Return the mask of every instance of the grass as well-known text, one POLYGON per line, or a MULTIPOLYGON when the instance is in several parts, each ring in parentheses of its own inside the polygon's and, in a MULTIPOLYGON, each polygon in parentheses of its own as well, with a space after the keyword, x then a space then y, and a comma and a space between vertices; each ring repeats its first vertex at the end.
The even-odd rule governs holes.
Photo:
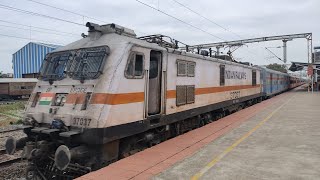
POLYGON ((17 102, 17 103, 2 105, 0 105, 0 126, 6 126, 10 124, 16 124, 20 122, 21 122, 21 115, 18 114, 22 113, 20 112, 24 110, 26 102, 17 102))
POLYGON ((17 103, 2 105, 0 105, 0 112, 2 113, 6 113, 11 111, 15 111, 24 110, 24 109, 26 102, 15 102, 17 103))
POLYGON ((18 120, 16 119, 0 115, 0 127, 2 127, 10 125, 13 123, 14 123, 18 120))

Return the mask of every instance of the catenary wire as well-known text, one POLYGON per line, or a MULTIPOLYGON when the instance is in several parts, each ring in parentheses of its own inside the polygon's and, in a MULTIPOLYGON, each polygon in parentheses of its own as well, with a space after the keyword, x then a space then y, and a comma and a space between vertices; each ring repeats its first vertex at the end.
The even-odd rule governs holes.
MULTIPOLYGON (((161 10, 154 7, 139 0, 134 0, 146 6, 163 14, 165 14, 165 15, 177 20, 178 21, 183 23, 194 28, 199 30, 212 36, 221 40, 226 41, 228 41, 211 33, 200 28, 195 26, 180 19, 163 11, 161 11, 161 10)), ((256 56, 260 56, 258 55, 257 54, 246 49, 250 54, 255 54, 256 56)))
POLYGON ((0 18, 0 22, 2 22, 10 24, 22 26, 30 28, 30 27, 32 28, 44 30, 49 31, 56 32, 60 33, 67 34, 75 36, 79 36, 79 34, 72 33, 63 31, 56 30, 47 28, 39 27, 40 26, 35 26, 23 24, 12 22, 5 20, 1 20, 0 18))
MULTIPOLYGON (((70 13, 76 15, 80 16, 84 18, 84 17, 90 19, 101 22, 107 24, 110 22, 105 21, 89 16, 73 11, 65 9, 55 6, 41 2, 33 0, 25 0, 28 1, 42 5, 48 7, 56 9, 62 11, 70 13)), ((137 32, 144 35, 148 35, 148 34, 139 30, 134 30, 137 32)))
POLYGON ((136 1, 143 5, 148 7, 161 13, 178 21, 189 26, 202 32, 210 35, 211 36, 221 40, 226 41, 226 40, 209 32, 198 27, 194 25, 184 21, 176 17, 161 10, 154 7, 139 0, 134 0, 136 1))
POLYGON ((22 30, 33 32, 37 32, 41 33, 52 34, 67 37, 65 36, 70 37, 72 36, 70 35, 63 34, 52 32, 48 32, 42 31, 31 29, 30 29, 19 27, 4 25, 0 24, 0 26, 5 27, 17 29, 22 30))
POLYGON ((71 21, 64 19, 59 18, 47 15, 34 12, 21 9, 10 6, 5 5, 1 4, 0 3, 0 8, 9 10, 18 12, 27 14, 35 16, 44 17, 42 18, 47 18, 60 21, 65 22, 76 25, 83 26, 84 26, 83 24, 71 21))
POLYGON ((108 22, 104 21, 103 21, 96 18, 92 17, 82 14, 69 10, 58 7, 51 5, 41 2, 33 0, 26 0, 28 1, 39 4, 45 6, 59 10, 63 11, 76 15, 90 19, 101 22, 106 23, 108 22))
MULTIPOLYGON (((30 38, 17 36, 4 34, 0 34, 0 36, 6 37, 19 39, 30 40, 30 38)), ((42 42, 49 43, 59 44, 57 45, 61 44, 60 45, 63 43, 58 43, 56 42, 43 40, 37 39, 32 39, 31 37, 31 40, 42 42)))
MULTIPOLYGON (((224 30, 229 32, 233 34, 239 38, 241 39, 245 39, 243 37, 229 29, 219 24, 208 18, 196 11, 187 6, 180 2, 176 0, 171 0, 174 2, 178 4, 188 10, 201 17, 204 19, 205 19, 215 25, 223 29, 224 30)), ((257 55, 258 54, 254 53, 251 51, 247 49, 246 50, 251 54, 257 55)))
POLYGON ((241 39, 245 39, 238 34, 219 24, 208 18, 192 9, 187 6, 176 0, 171 0, 173 1, 186 9, 201 17, 204 19, 205 19, 215 25, 223 29, 224 30, 229 32, 235 35, 241 39))

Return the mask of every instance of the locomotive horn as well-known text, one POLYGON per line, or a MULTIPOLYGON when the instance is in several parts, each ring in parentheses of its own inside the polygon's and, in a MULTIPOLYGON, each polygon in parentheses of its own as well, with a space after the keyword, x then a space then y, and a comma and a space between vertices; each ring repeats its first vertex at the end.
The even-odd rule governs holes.
POLYGON ((85 146, 80 146, 70 149, 66 146, 64 145, 60 145, 57 149, 55 153, 55 166, 60 170, 64 170, 67 168, 71 161, 73 158, 73 160, 86 157, 89 153, 89 149, 85 146))
POLYGON ((14 154, 16 150, 17 149, 21 149, 25 146, 28 139, 27 137, 22 138, 17 140, 15 138, 11 137, 9 137, 6 141, 5 145, 6 153, 10 155, 14 154))
POLYGON ((86 25, 87 28, 88 26, 89 30, 90 31, 101 31, 101 26, 98 24, 93 23, 89 22, 87 22, 86 25))

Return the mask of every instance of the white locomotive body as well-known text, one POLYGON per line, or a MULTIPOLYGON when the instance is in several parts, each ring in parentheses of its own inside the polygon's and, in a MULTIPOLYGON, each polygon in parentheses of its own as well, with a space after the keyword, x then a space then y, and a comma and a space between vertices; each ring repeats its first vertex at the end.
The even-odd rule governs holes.
MULTIPOLYGON (((48 171, 57 168, 55 177, 65 177, 68 172, 72 172, 72 177, 76 177, 93 169, 97 169, 128 155, 195 128, 262 100, 262 95, 260 77, 260 69, 255 67, 218 59, 208 56, 181 51, 169 46, 175 46, 162 40, 162 36, 153 36, 148 39, 137 39, 133 31, 114 24, 101 26, 87 22, 89 29, 88 36, 80 40, 58 49, 47 56, 42 66, 38 82, 26 109, 25 127, 24 131, 29 136, 25 139, 7 141, 7 151, 12 152, 17 148, 24 146, 25 156, 34 162, 30 168, 29 176, 35 176, 48 171), (54 159, 52 166, 46 164, 54 159), (79 168, 77 172, 72 171, 74 167, 79 168)), ((40 176, 50 177, 44 174, 40 176)))

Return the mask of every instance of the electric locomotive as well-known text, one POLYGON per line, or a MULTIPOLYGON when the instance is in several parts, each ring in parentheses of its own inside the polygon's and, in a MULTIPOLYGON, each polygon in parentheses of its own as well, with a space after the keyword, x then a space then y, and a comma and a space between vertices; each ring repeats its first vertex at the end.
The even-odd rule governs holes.
POLYGON ((101 25, 86 23, 89 30, 88 35, 84 35, 82 39, 57 49, 46 56, 41 68, 38 82, 27 105, 24 121, 24 131, 28 137, 17 140, 9 138, 6 143, 6 149, 9 154, 14 153, 16 149, 23 149, 23 157, 28 160, 27 178, 41 178, 45 179, 60 178, 74 178, 100 168, 170 138, 204 125, 233 112, 259 102, 263 99, 261 68, 219 59, 212 57, 207 53, 193 53, 179 50, 176 41, 162 35, 154 35, 137 38, 133 30, 115 24, 101 25))

